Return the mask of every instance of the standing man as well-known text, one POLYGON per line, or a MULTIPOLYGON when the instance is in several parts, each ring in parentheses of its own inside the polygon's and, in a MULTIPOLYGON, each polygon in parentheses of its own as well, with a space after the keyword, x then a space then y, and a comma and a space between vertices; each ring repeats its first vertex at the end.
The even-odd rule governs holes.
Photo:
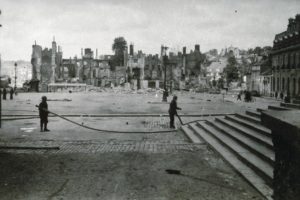
POLYGON ((42 97, 42 102, 40 103, 38 107, 39 107, 40 124, 41 132, 44 131, 46 132, 51 131, 47 129, 48 117, 48 112, 49 114, 48 110, 47 97, 45 96, 42 97), (43 128, 44 125, 44 130, 43 128))
POLYGON ((278 92, 276 90, 275 95, 276 100, 278 97, 278 92))
POLYGON ((13 95, 14 91, 12 87, 10 90, 10 100, 13 100, 13 95))
POLYGON ((242 101, 241 96, 242 93, 241 90, 237 96, 237 102, 238 100, 242 101))
POLYGON ((174 96, 172 101, 171 101, 169 110, 170 124, 170 128, 175 128, 174 123, 174 116, 177 115, 178 115, 177 112, 177 110, 181 110, 181 108, 177 107, 177 96, 174 96))
POLYGON ((6 97, 7 93, 6 88, 4 88, 3 91, 3 100, 6 100, 6 97))
POLYGON ((282 90, 280 93, 280 98, 282 101, 284 96, 282 90))

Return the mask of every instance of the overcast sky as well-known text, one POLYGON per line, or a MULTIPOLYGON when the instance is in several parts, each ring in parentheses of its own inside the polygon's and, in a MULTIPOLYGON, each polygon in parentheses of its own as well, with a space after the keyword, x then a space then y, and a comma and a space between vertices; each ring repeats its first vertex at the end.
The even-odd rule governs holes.
POLYGON ((139 48, 146 53, 159 53, 161 44, 181 50, 183 46, 187 46, 188 50, 194 48, 194 44, 199 44, 202 52, 215 48, 219 49, 231 45, 246 49, 250 47, 272 45, 275 34, 282 32, 286 29, 288 18, 293 17, 300 12, 300 0, 294 0, 109 0, 23 0, 0 0, 0 6, 2 13, 0 20, 2 27, 0 31, 0 51, 3 60, 15 60, 19 59, 30 60, 34 40, 43 47, 51 47, 51 42, 54 35, 58 45, 62 46, 64 58, 80 54, 80 48, 98 48, 98 54, 112 54, 111 46, 114 38, 118 36, 124 36, 128 43, 134 43, 136 52, 139 48))

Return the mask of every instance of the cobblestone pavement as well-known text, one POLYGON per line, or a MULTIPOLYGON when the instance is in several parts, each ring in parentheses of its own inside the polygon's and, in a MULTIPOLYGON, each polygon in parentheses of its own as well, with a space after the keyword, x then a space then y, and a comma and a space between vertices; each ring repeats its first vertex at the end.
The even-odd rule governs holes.
POLYGON ((105 142, 83 141, 54 142, 48 141, 32 141, 12 142, 0 143, 0 152, 21 153, 44 153, 48 154, 71 153, 97 153, 120 152, 128 152, 151 153, 166 153, 189 152, 193 152, 203 148, 203 144, 198 144, 186 143, 186 141, 175 140, 173 141, 123 141, 122 143, 116 142, 105 142), (54 147, 58 147, 60 149, 55 149, 54 147))
POLYGON ((150 141, 125 141, 121 143, 115 142, 71 141, 67 142, 39 141, 34 142, 28 141, 0 144, 10 146, 15 145, 22 146, 49 146, 60 145, 60 150, 9 150, 1 149, 0 154, 0 199, 32 200, 49 199, 73 199, 134 200, 151 200, 155 199, 172 200, 200 199, 213 200, 219 199, 228 200, 237 200, 264 199, 238 175, 213 151, 206 144, 195 145, 181 141, 167 140, 158 142, 150 141), (165 173, 167 169, 181 170, 181 174, 177 175, 165 173))

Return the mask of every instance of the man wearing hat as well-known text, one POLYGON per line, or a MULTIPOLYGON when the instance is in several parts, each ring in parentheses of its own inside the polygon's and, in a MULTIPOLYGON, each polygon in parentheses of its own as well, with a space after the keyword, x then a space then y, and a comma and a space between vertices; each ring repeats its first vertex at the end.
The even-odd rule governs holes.
POLYGON ((174 96, 172 101, 171 101, 169 110, 170 124, 170 128, 175 128, 174 123, 174 116, 177 115, 177 110, 181 110, 181 108, 177 107, 177 96, 174 96))
POLYGON ((45 96, 42 97, 42 101, 39 105, 39 109, 40 123, 41 132, 43 131, 48 132, 46 131, 51 131, 47 129, 48 117, 48 110, 47 97, 45 96))

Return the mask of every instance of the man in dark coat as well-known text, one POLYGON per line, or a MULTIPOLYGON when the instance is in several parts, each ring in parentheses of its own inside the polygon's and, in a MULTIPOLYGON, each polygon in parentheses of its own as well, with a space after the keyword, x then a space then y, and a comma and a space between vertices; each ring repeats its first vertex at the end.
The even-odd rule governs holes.
POLYGON ((13 98, 13 94, 14 92, 13 88, 11 88, 10 93, 10 100, 14 99, 13 98))
POLYGON ((42 101, 39 105, 39 109, 40 123, 41 132, 44 131, 51 131, 47 129, 48 117, 48 112, 49 114, 48 110, 47 97, 45 96, 42 97, 42 101), (44 130, 43 128, 44 126, 44 130))
POLYGON ((283 100, 284 94, 283 96, 283 92, 280 92, 280 99, 283 100))
POLYGON ((177 107, 177 96, 174 96, 172 101, 171 101, 169 110, 170 124, 170 128, 175 128, 174 123, 174 116, 177 115, 178 115, 177 112, 177 110, 181 110, 181 108, 177 107))
POLYGON ((6 97, 7 93, 6 88, 4 88, 3 91, 3 100, 6 100, 6 97))

